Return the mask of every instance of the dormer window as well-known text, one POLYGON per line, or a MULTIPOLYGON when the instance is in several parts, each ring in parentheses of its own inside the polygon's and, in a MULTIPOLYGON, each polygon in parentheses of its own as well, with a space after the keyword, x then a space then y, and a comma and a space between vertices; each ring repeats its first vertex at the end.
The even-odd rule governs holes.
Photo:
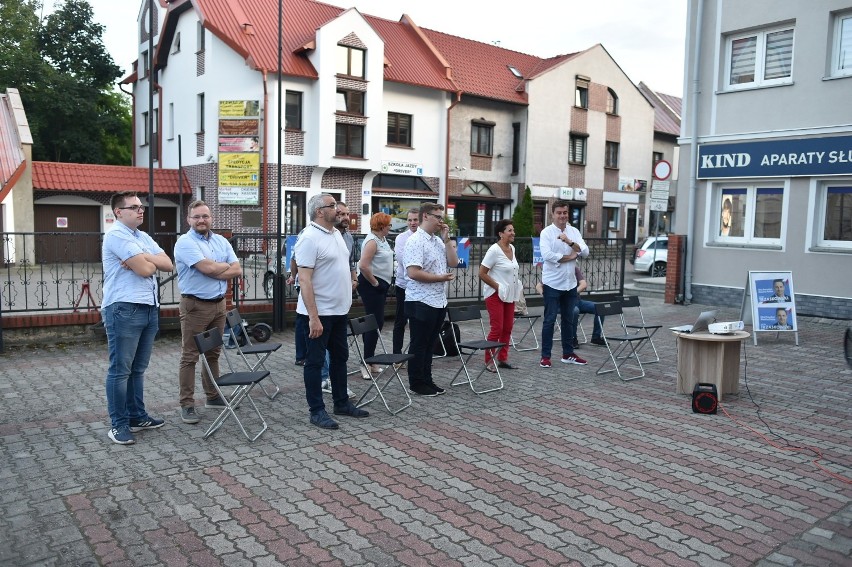
POLYGON ((523 75, 521 73, 516 67, 509 65, 507 67, 514 76, 519 79, 523 79, 523 75))
POLYGON ((338 45, 337 74, 361 78, 365 78, 365 60, 366 52, 365 50, 342 45, 338 45))

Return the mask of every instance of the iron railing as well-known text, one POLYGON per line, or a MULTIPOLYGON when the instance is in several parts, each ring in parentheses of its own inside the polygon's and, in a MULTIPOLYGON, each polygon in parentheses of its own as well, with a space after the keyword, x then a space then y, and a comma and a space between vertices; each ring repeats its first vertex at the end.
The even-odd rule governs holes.
MULTIPOLYGON (((94 310, 100 306, 103 293, 103 273, 101 261, 102 233, 49 233, 0 233, 2 260, 0 267, 0 312, 11 313, 94 310)), ((277 244, 276 234, 238 233, 229 237, 243 267, 243 276, 234 281, 234 300, 236 304, 272 302, 277 244)), ((623 294, 627 247, 625 239, 601 239, 589 238, 590 256, 581 262, 592 293, 623 294)), ((494 240, 490 238, 470 238, 468 242, 469 261, 467 267, 457 268, 455 279, 448 285, 448 296, 452 300, 481 298, 482 284, 478 277, 480 260, 494 240)), ((531 238, 517 238, 515 244, 526 294, 535 295, 535 284, 541 280, 541 267, 533 262, 531 238)), ((160 297, 162 306, 176 306, 181 298, 175 272, 160 275, 160 297)), ((154 236, 171 258, 177 234, 158 234, 154 236)), ((285 289, 285 302, 296 299, 296 290, 288 285, 285 289)), ((356 235, 355 262, 364 235, 356 235)))

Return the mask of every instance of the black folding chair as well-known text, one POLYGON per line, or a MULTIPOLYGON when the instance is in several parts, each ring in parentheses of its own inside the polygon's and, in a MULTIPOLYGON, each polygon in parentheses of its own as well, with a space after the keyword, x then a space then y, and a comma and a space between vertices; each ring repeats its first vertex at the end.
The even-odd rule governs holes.
POLYGON ((412 402, 411 398, 398 372, 399 365, 414 358, 414 354, 403 354, 387 353, 380 331, 378 338, 382 353, 364 359, 358 338, 366 333, 373 331, 379 332, 377 321, 372 313, 365 316, 350 319, 349 323, 360 362, 367 368, 372 364, 384 365, 383 369, 378 375, 374 376, 370 373, 371 385, 361 396, 356 403, 357 408, 366 405, 380 397, 388 412, 393 416, 410 406, 412 402), (392 410, 384 393, 387 387, 395 380, 398 382, 407 402, 396 410, 392 410), (364 400, 367 396, 374 388, 376 392, 371 398, 364 400), (387 373, 388 377, 384 384, 380 385, 381 380, 387 373))
MULTIPOLYGON (((496 359, 498 350, 508 345, 505 343, 487 340, 487 336, 478 305, 458 307, 449 307, 447 311, 448 318, 451 323, 459 323, 467 321, 478 321, 482 332, 483 340, 467 340, 461 339, 456 341, 456 345, 461 366, 452 379, 451 386, 468 384, 474 393, 481 394, 502 389, 504 386, 496 359), (490 351, 494 373, 499 384, 487 389, 477 390, 473 384, 489 369, 483 362, 483 367, 475 377, 471 376, 467 364, 474 355, 480 354, 484 355, 485 351, 490 351), (456 382, 463 371, 466 379, 456 382)), ((460 334, 463 334, 459 325, 460 334)), ((455 333, 452 338, 455 340, 455 333)))
POLYGON ((218 328, 214 328, 195 335, 194 339, 200 354, 199 359, 208 373, 219 396, 226 405, 204 434, 205 439, 219 429, 229 416, 233 417, 248 440, 253 443, 268 427, 266 422, 249 394, 254 387, 270 374, 268 370, 239 372, 234 372, 228 357, 223 348, 222 354, 231 372, 217 376, 213 374, 205 356, 208 351, 224 346, 222 335, 218 328), (249 435, 235 411, 244 400, 248 400, 263 425, 262 429, 253 437, 249 435), (221 387, 236 387, 230 397, 226 396, 221 387))
POLYGON ((648 338, 645 334, 632 334, 626 333, 621 323, 622 308, 618 301, 596 303, 596 311, 595 316, 601 322, 602 338, 604 339, 609 356, 598 369, 596 374, 605 374, 615 371, 622 381, 630 381, 646 376, 637 352, 648 338), (640 373, 632 376, 626 376, 622 374, 622 366, 632 361, 638 368, 640 373), (608 336, 603 321, 609 322, 615 320, 619 321, 619 332, 608 336), (611 363, 613 368, 604 369, 611 363), (616 315, 620 316, 616 320, 612 318, 616 315))
MULTIPOLYGON (((271 354, 281 348, 281 343, 270 342, 253 344, 244 324, 242 318, 236 308, 226 312, 226 321, 236 341, 238 352, 248 367, 250 371, 255 371, 260 368, 266 370, 264 363, 271 354), (253 360, 248 358, 249 354, 256 356, 253 360)), ((270 375, 269 381, 274 385, 274 391, 268 391, 262 383, 261 388, 266 396, 271 400, 280 392, 280 388, 270 375)))
POLYGON ((622 313, 622 319, 623 325, 627 332, 633 330, 637 333, 644 333, 647 337, 647 341, 651 348, 654 354, 654 358, 643 361, 646 364, 659 362, 660 360, 658 352, 653 342, 653 335, 663 326, 658 324, 650 324, 646 322, 641 308, 639 296, 634 295, 632 296, 624 296, 621 300, 621 304, 623 311, 627 308, 635 308, 639 316, 637 323, 635 317, 632 324, 627 322, 626 314, 622 313))

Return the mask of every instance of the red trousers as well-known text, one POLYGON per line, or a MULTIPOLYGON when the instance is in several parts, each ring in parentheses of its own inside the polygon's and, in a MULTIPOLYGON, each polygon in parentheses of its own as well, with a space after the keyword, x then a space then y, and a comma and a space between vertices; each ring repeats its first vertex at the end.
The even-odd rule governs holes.
MULTIPOLYGON (((490 322, 490 330, 486 340, 506 343, 507 346, 502 347, 497 354, 497 360, 503 362, 508 362, 508 352, 514 321, 514 302, 508 303, 501 301, 496 292, 485 299, 486 308, 489 314, 490 322)), ((486 365, 491 361, 491 351, 485 351, 485 359, 486 365)))

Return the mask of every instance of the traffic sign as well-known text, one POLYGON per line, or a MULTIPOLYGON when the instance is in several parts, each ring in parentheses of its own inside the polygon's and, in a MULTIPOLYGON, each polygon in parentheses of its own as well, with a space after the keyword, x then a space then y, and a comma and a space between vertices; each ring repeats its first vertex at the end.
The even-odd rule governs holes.
POLYGON ((672 170, 672 166, 668 161, 664 160, 660 160, 654 164, 653 171, 653 177, 658 180, 667 180, 671 176, 672 170))

